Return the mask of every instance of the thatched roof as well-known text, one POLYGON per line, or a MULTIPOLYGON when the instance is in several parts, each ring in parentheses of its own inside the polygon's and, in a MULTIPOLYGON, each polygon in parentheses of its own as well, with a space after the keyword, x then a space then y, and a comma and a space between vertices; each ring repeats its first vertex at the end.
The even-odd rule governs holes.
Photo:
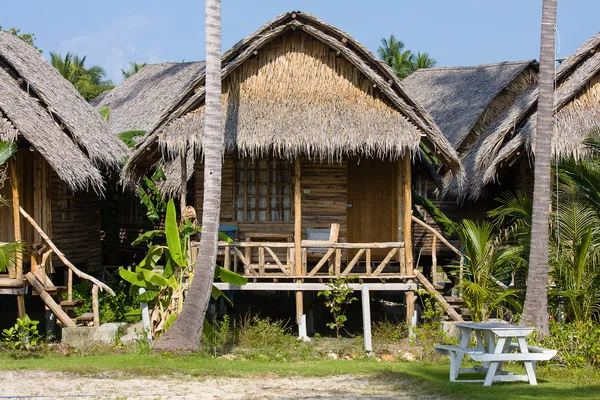
MULTIPOLYGON (((460 166, 457 155, 426 111, 405 90, 390 68, 376 59, 374 55, 344 32, 310 15, 296 11, 281 15, 235 45, 222 56, 223 98, 227 147, 249 157, 270 154, 291 158, 300 155, 330 160, 341 156, 358 154, 377 157, 397 158, 407 151, 416 152, 421 138, 450 171, 459 172, 460 166), (301 40, 287 40, 294 35, 301 40)), ((204 82, 203 76, 177 95, 168 115, 161 115, 159 123, 147 133, 145 140, 137 146, 124 170, 124 179, 132 183, 156 164, 177 154, 184 148, 201 149, 201 135, 203 130, 204 82)))
MULTIPOLYGON (((557 68, 554 111, 555 119, 552 148, 552 153, 556 160, 572 157, 579 160, 589 154, 583 143, 600 124, 600 51, 600 32, 583 45, 557 68)), ((506 122, 513 127, 493 152, 483 152, 478 157, 491 159, 484 169, 481 181, 473 184, 469 196, 474 199, 480 195, 484 186, 494 181, 502 167, 510 164, 523 150, 531 154, 535 154, 535 131, 537 115, 537 91, 530 95, 526 105, 518 112, 513 114, 506 122)))
POLYGON ((28 141, 48 162, 61 178, 74 190, 85 189, 91 186, 98 190, 102 188, 103 182, 99 167, 117 167, 125 154, 125 148, 119 139, 110 134, 105 123, 100 116, 79 94, 34 48, 12 35, 0 31, 0 140, 16 141, 19 135, 28 141))
POLYGON ((116 87, 95 99, 92 103, 97 109, 107 105, 110 109, 109 125, 113 134, 131 130, 142 130, 148 132, 152 132, 178 104, 182 94, 187 92, 198 83, 204 73, 204 61, 198 62, 165 63, 148 65, 116 87))
POLYGON ((424 69, 420 69, 403 80, 403 85, 410 94, 427 110, 443 133, 456 150, 461 147, 482 115, 487 112, 491 102, 527 68, 533 64, 532 60, 522 62, 506 62, 493 64, 463 67, 451 67, 424 69))

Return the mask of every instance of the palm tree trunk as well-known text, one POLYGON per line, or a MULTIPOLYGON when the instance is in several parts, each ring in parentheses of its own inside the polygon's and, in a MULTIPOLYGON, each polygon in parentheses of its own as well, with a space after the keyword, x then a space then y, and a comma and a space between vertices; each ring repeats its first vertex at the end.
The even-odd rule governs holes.
POLYGON ((553 132, 554 79, 555 75, 555 33, 557 0, 543 0, 539 84, 539 93, 537 117, 537 126, 535 139, 534 187, 529 268, 522 322, 534 326, 544 335, 549 334, 548 319, 548 274, 549 210, 551 198, 551 148, 553 132))
POLYGON ((211 293, 214 276, 214 268, 216 261, 218 228, 220 215, 222 161, 224 142, 222 124, 221 99, 221 19, 220 0, 206 0, 206 83, 205 106, 205 129, 203 142, 204 164, 204 191, 201 240, 194 277, 181 313, 173 325, 157 342, 154 351, 187 352, 197 352, 200 348, 203 324, 211 293))

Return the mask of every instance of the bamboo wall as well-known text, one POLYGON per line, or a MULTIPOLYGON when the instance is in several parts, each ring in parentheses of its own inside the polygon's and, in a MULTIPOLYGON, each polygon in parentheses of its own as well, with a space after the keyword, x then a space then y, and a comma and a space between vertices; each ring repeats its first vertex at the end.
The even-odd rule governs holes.
MULTIPOLYGON (((102 255, 100 231, 101 225, 100 213, 101 213, 99 196, 92 192, 73 193, 72 204, 72 219, 70 210, 65 211, 65 200, 61 193, 65 193, 64 188, 65 183, 61 180, 55 172, 51 170, 50 174, 52 217, 52 231, 51 238, 56 245, 66 256, 69 261, 88 270, 94 270, 100 267, 102 263, 102 255)), ((60 260, 54 255, 53 266, 61 265, 60 260)))
MULTIPOLYGON (((332 223, 340 223, 340 241, 346 241, 346 213, 347 165, 346 161, 331 164, 315 162, 305 159, 301 163, 302 209, 302 227, 329 228, 332 223)), ((232 154, 227 154, 224 159, 222 181, 221 220, 223 224, 237 224, 239 228, 239 238, 244 239, 246 233, 275 232, 287 233, 293 236, 294 228, 293 220, 286 222, 253 222, 237 223, 234 219, 234 159, 232 154)), ((194 184, 194 202, 198 217, 202 216, 203 186, 203 164, 197 160, 195 165, 194 184)))

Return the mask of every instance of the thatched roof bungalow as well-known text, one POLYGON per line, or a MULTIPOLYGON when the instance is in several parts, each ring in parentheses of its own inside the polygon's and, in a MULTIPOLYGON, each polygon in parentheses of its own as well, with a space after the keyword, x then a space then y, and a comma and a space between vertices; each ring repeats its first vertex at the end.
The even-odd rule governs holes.
MULTIPOLYGON (((459 205, 475 182, 481 181, 481 172, 475 165, 491 161, 481 155, 481 149, 487 147, 497 131, 502 131, 513 127, 499 125, 505 118, 505 113, 514 107, 518 108, 522 98, 528 96, 536 89, 538 65, 535 61, 507 62, 475 66, 420 69, 402 81, 407 91, 423 105, 460 156, 465 169, 465 184, 461 187, 452 176, 445 176, 443 195, 427 176, 419 175, 415 184, 415 192, 432 200, 437 207, 453 220, 485 218, 485 213, 490 207, 486 199, 464 205, 459 205)), ((424 257, 431 251, 431 234, 417 226, 414 234, 417 245, 424 251, 424 257)), ((505 174, 502 191, 509 187, 518 187, 520 174, 505 174)), ((426 221, 435 226, 432 217, 426 214, 426 221)), ((445 252, 450 251, 438 243, 438 251, 445 252)), ((490 200, 493 200, 495 188, 487 188, 492 191, 490 200)))
MULTIPOLYGON (((32 47, 14 36, 0 32, 0 140, 17 143, 18 149, 15 166, 21 205, 53 240, 62 252, 74 263, 97 266, 101 263, 99 197, 104 188, 103 170, 117 171, 126 151, 120 140, 111 134, 102 118, 54 68, 32 47)), ((12 211, 6 206, 0 209, 0 236, 2 241, 14 241, 15 232, 12 211)), ((30 246, 41 243, 40 235, 29 225, 21 222, 22 239, 30 246)), ((6 198, 11 199, 10 185, 6 184, 1 192, 6 198)))
MULTIPOLYGON (((236 44, 222 55, 223 102, 225 145, 221 215, 222 223, 234 228, 237 239, 254 240, 258 238, 288 241, 297 255, 304 254, 302 262, 296 262, 290 254, 278 253, 287 243, 263 254, 258 270, 260 274, 270 274, 269 263, 283 276, 308 274, 307 266, 314 266, 303 240, 322 235, 337 242, 356 243, 358 247, 328 254, 340 254, 338 261, 377 275, 390 271, 400 276, 399 265, 412 266, 412 242, 407 228, 411 223, 411 161, 419 158, 421 142, 440 162, 439 168, 459 176, 461 169, 457 154, 427 112, 404 88, 391 69, 348 34, 308 14, 295 11, 281 15, 236 44), (290 272, 290 268, 301 263, 303 271, 290 272), (374 262, 384 262, 378 270, 374 262)), ((159 120, 151 119, 127 127, 147 130, 147 134, 134 149, 123 172, 123 181, 133 184, 156 165, 167 164, 169 180, 164 190, 171 195, 179 195, 180 183, 179 156, 186 154, 198 160, 188 163, 188 177, 192 178, 192 203, 201 216, 203 188, 202 142, 204 103, 204 67, 198 63, 194 74, 178 86, 179 93, 160 106, 159 120)), ((139 101, 131 105, 114 99, 135 98, 134 82, 129 80, 104 99, 98 106, 109 105, 116 116, 119 107, 144 108, 139 101)), ((246 258, 239 258, 249 274, 253 269, 255 252, 246 252, 246 258)), ((153 98, 161 95, 150 93, 162 84, 147 78, 152 84, 144 90, 144 97, 153 98)), ((138 83, 153 73, 145 68, 139 74, 138 83)), ((164 73, 158 81, 168 79, 164 73)))
MULTIPOLYGON (((600 70, 600 33, 594 36, 584 44, 572 55, 560 64, 556 71, 555 88, 555 102, 554 106, 555 118, 552 147, 553 155, 557 160, 572 157, 579 160, 588 154, 584 142, 591 134, 597 134, 597 130, 600 123, 600 70)), ((534 134, 536 123, 537 96, 532 95, 523 109, 514 113, 505 123, 511 123, 515 128, 508 137, 504 139, 496 151, 490 154, 491 162, 486 166, 482 186, 495 181, 502 168, 509 164, 522 152, 526 151, 530 158, 535 152, 534 134)))
MULTIPOLYGON (((503 104, 500 113, 492 114, 495 118, 485 131, 470 146, 454 147, 459 151, 467 179, 466 184, 457 190, 450 177, 446 178, 446 186, 450 194, 461 200, 476 200, 489 194, 489 190, 495 186, 503 186, 504 190, 512 186, 507 187, 503 176, 518 177, 518 188, 526 191, 531 189, 531 172, 532 158, 535 151, 534 136, 537 114, 537 84, 535 78, 529 84, 521 88, 520 94, 510 103, 503 104)), ((578 49, 575 53, 560 64, 556 71, 555 90, 555 122, 552 147, 553 155, 557 160, 572 157, 579 159, 586 156, 587 152, 583 143, 598 126, 600 119, 600 104, 597 92, 600 82, 600 34, 597 34, 578 49)), ((433 102, 427 109, 439 125, 443 127, 443 122, 436 118, 438 111, 446 106, 433 102)), ((415 85, 412 92, 418 100, 420 93, 428 93, 415 85)), ((458 92, 457 98, 471 99, 472 93, 458 92)), ((454 135, 452 130, 442 128, 445 135, 450 137, 454 135)), ((408 77, 405 83, 409 88, 412 77, 408 77)), ((417 72, 415 78, 428 72, 417 72)), ((534 77, 533 69, 530 76, 534 77)))

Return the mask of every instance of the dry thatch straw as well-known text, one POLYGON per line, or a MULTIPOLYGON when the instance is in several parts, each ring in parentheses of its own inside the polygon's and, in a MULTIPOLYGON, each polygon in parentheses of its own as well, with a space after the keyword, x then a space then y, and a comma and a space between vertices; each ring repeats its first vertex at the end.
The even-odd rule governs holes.
POLYGON ((475 192, 479 195, 482 188, 481 179, 491 155, 500 148, 508 132, 513 128, 514 119, 520 118, 523 107, 527 108, 537 81, 537 64, 535 61, 509 62, 468 67, 457 67, 419 70, 404 81, 407 87, 416 98, 423 102, 430 113, 460 154, 467 179, 465 186, 458 185, 454 176, 445 175, 443 193, 447 192, 452 196, 460 200, 475 192))
POLYGON ((524 71, 533 65, 533 61, 510 62, 464 67, 452 67, 425 69, 420 69, 408 77, 402 82, 407 91, 419 101, 430 114, 445 136, 456 150, 466 147, 465 140, 474 134, 474 130, 478 131, 504 109, 507 99, 501 99, 499 94, 506 90, 510 97, 512 92, 519 92, 521 87, 512 87, 526 85, 527 77, 522 77, 524 71))
POLYGON ((141 130, 149 132, 155 129, 177 103, 182 93, 188 91, 204 74, 204 62, 192 62, 170 63, 148 65, 103 96, 95 99, 92 103, 98 108, 108 106, 110 110, 109 126, 114 135, 129 130, 141 130))
MULTIPOLYGON (((450 170, 457 172, 461 169, 456 153, 445 139, 429 115, 407 95, 391 69, 379 61, 365 48, 345 33, 308 14, 293 12, 280 16, 237 44, 222 56, 222 75, 226 92, 224 96, 226 144, 248 157, 269 153, 284 157, 293 157, 299 154, 331 160, 346 155, 360 154, 371 156, 395 158, 418 147, 420 133, 425 135, 423 139, 450 170), (281 43, 281 49, 271 43, 281 43)), ((176 108, 147 137, 134 152, 124 171, 124 180, 132 184, 163 157, 163 150, 167 150, 167 159, 190 145, 199 148, 204 96, 203 77, 197 85, 181 94, 176 108)))
POLYGON ((0 115, 2 119, 0 123, 0 135, 2 140, 15 141, 20 134, 44 157, 61 178, 74 190, 85 189, 90 186, 97 190, 102 189, 103 183, 99 167, 117 168, 125 153, 125 147, 118 138, 110 134, 105 123, 100 116, 58 72, 32 47, 12 35, 0 31, 0 115))
MULTIPOLYGON (((582 46, 569 58, 562 63, 557 70, 554 111, 555 115, 555 121, 552 144, 553 155, 557 160, 572 157, 576 159, 583 159, 589 154, 583 143, 600 124, 600 95, 599 91, 600 53, 596 53, 600 44, 600 34, 597 34, 582 46)), ((529 109, 523 111, 513 124, 516 128, 513 133, 514 138, 505 142, 501 150, 491 155, 493 159, 486 169, 480 186, 484 186, 496 179, 499 169, 508 164, 524 150, 531 154, 535 152, 535 137, 537 97, 537 92, 529 109)), ((470 196, 474 198, 478 196, 479 192, 473 192, 470 196)), ((490 157, 482 153, 481 157, 490 157)))

